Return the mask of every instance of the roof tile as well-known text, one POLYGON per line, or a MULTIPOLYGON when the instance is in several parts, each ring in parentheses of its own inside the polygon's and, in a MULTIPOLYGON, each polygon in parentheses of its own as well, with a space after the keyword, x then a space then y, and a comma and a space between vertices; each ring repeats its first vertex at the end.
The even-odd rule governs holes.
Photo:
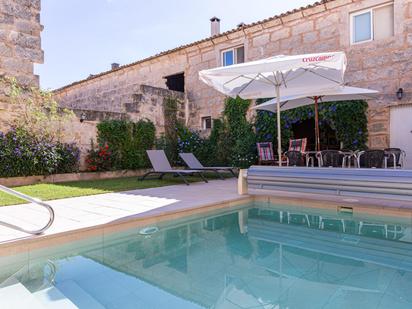
MULTIPOLYGON (((199 40, 191 43, 182 45, 172 49, 164 51, 149 57, 121 66, 117 69, 105 71, 98 74, 91 75, 85 79, 77 81, 57 89, 53 92, 59 92, 74 86, 100 77, 109 74, 152 60, 156 58, 176 52, 184 49, 190 47, 201 44, 208 46, 208 45, 213 44, 213 40, 216 39, 227 36, 230 34, 243 30, 247 33, 256 31, 263 28, 263 24, 270 22, 278 23, 276 20, 282 19, 282 22, 286 22, 297 19, 299 16, 306 16, 314 14, 305 14, 303 11, 314 8, 318 6, 328 4, 332 2, 338 2, 330 7, 340 6, 353 1, 354 0, 322 0, 309 5, 292 10, 278 15, 245 25, 239 28, 235 28, 217 35, 199 40), (291 15, 296 14, 295 17, 291 15)), ((319 10, 320 12, 324 10, 319 10)))

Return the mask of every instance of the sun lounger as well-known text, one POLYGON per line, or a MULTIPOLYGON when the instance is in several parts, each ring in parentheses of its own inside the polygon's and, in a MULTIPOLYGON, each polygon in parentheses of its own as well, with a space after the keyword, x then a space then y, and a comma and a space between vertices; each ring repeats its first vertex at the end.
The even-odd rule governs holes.
POLYGON ((139 180, 144 180, 148 175, 155 174, 159 174, 159 179, 161 179, 167 174, 171 174, 179 177, 186 183, 184 184, 190 185, 184 176, 193 176, 194 174, 198 175, 207 183, 207 179, 202 175, 202 171, 193 169, 173 169, 170 164, 168 160, 164 151, 162 150, 147 150, 147 153, 154 170, 143 175, 139 180))
POLYGON ((190 169, 194 169, 204 171, 213 171, 217 173, 222 179, 224 179, 222 175, 218 172, 221 171, 227 171, 231 173, 236 178, 236 174, 233 167, 219 167, 215 166, 211 167, 207 167, 203 166, 199 160, 195 157, 193 153, 180 153, 179 155, 188 166, 190 169))

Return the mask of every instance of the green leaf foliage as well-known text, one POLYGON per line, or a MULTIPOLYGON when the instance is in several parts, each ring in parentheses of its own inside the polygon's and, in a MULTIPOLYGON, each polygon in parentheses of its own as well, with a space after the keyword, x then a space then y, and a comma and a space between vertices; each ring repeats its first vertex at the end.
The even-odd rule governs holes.
MULTIPOLYGON (((360 101, 334 102, 328 102, 319 104, 319 126, 321 131, 327 125, 336 131, 336 137, 343 145, 343 149, 358 150, 366 149, 367 138, 368 134, 367 125, 367 102, 358 100, 360 101)), ((282 142, 282 149, 287 150, 289 139, 293 138, 292 126, 306 120, 315 118, 314 105, 309 105, 285 111, 281 113, 282 142)), ((269 141, 273 142, 275 150, 277 147, 277 123, 276 114, 266 111, 258 111, 254 124, 257 138, 259 142, 269 141)), ((262 103, 262 100, 258 100, 257 104, 262 103)))
POLYGON ((206 166, 215 166, 219 165, 224 166, 248 167, 256 161, 256 137, 253 128, 253 124, 247 121, 246 114, 250 105, 250 101, 237 98, 236 99, 228 98, 225 102, 225 108, 221 119, 213 119, 213 125, 211 133, 209 137, 202 137, 201 132, 189 129, 181 124, 176 125, 177 139, 177 148, 178 152, 191 152, 206 166))
POLYGON ((80 150, 73 144, 66 144, 58 142, 54 142, 42 137, 39 137, 34 134, 23 129, 13 128, 5 134, 0 131, 0 177, 9 177, 39 175, 47 175, 61 173, 68 173, 77 171, 79 166, 80 150))
POLYGON ((155 126, 150 120, 140 120, 137 122, 133 122, 126 120, 106 120, 101 122, 97 126, 98 132, 97 137, 97 141, 100 147, 107 145, 110 150, 110 153, 112 165, 110 169, 135 169, 147 167, 149 166, 146 150, 153 148, 155 140, 155 126))

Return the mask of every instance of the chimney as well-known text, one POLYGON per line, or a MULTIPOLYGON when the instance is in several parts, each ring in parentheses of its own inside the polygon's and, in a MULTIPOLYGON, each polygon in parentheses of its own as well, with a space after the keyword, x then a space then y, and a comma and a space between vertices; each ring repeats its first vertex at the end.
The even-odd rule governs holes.
POLYGON ((112 63, 111 65, 111 69, 114 70, 119 69, 120 65, 119 63, 112 63))
POLYGON ((216 17, 213 17, 210 19, 211 23, 211 35, 212 37, 220 34, 220 19, 216 17))

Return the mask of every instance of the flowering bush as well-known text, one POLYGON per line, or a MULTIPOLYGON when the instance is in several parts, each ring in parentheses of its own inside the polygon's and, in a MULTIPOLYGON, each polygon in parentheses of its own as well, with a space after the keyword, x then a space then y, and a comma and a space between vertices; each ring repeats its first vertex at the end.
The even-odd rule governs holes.
POLYGON ((99 166, 91 162, 91 169, 95 167, 99 170, 118 169, 137 169, 149 166, 146 150, 153 148, 155 140, 155 126, 151 121, 143 119, 137 122, 133 122, 125 120, 107 120, 100 122, 97 126, 98 132, 97 141, 99 146, 105 151, 106 146, 111 158, 104 156, 98 156, 101 150, 92 149, 89 157, 99 160, 103 160, 99 166))
POLYGON ((234 99, 230 98, 225 101, 225 108, 222 119, 214 119, 212 131, 210 137, 202 137, 198 131, 189 129, 178 122, 175 129, 177 133, 177 152, 191 152, 205 165, 220 165, 224 166, 229 165, 243 168, 252 165, 257 159, 255 142, 256 140, 252 125, 246 120, 246 113, 251 102, 238 98, 234 99))
POLYGON ((177 127, 178 135, 178 139, 177 137, 178 145, 178 151, 181 152, 196 152, 204 143, 204 141, 200 136, 199 132, 182 126, 177 127))
POLYGON ((44 139, 40 139, 21 129, 13 129, 5 134, 0 132, 0 177, 28 176, 33 175, 47 175, 55 173, 63 173, 72 172, 78 169, 79 152, 78 148, 72 144, 54 143, 44 139))
POLYGON ((92 141, 91 148, 86 158, 86 162, 88 171, 93 171, 91 172, 100 171, 107 171, 112 169, 113 165, 113 160, 112 153, 109 149, 109 147, 106 143, 104 146, 101 146, 95 147, 92 141))
MULTIPOLYGON (((342 144, 344 149, 348 149, 357 150, 366 148, 367 138, 368 133, 367 126, 367 103, 364 101, 352 101, 344 102, 326 102, 319 105, 319 124, 321 132, 327 126, 336 131, 336 137, 342 144)), ((282 112, 281 115, 282 139, 282 149, 288 149, 289 139, 293 137, 293 126, 309 119, 313 120, 315 118, 314 105, 300 107, 282 112)), ((258 141, 273 141, 275 150, 277 147, 277 142, 276 138, 277 134, 276 114, 265 111, 258 111, 256 119, 254 124, 258 141)), ((257 101, 262 104, 262 99, 257 101)))
POLYGON ((68 144, 60 143, 56 143, 56 150, 59 158, 56 170, 57 173, 69 173, 73 172, 78 171, 79 168, 80 152, 79 148, 73 143, 68 144))

